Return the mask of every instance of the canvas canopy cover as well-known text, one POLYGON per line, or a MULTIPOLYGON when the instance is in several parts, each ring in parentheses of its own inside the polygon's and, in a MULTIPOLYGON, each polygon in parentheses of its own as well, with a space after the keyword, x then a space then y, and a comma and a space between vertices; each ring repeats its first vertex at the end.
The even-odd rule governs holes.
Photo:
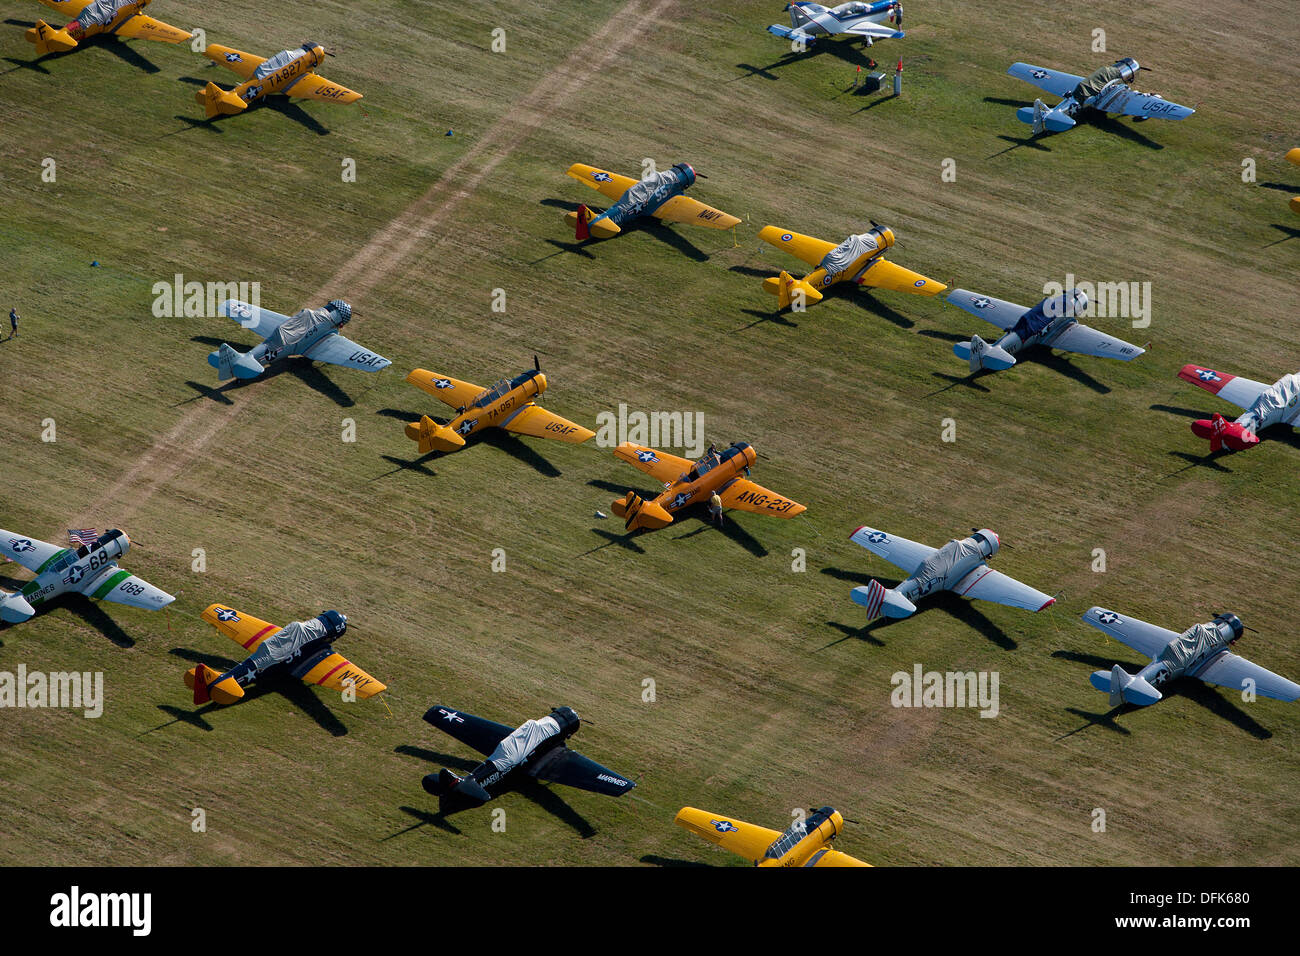
MULTIPOLYGON (((1045 303, 1039 303, 1022 315, 1015 325, 1012 330, 1023 342, 1043 331, 1053 321, 1054 317, 1047 314, 1044 307, 1045 303)), ((1054 301, 1050 299, 1046 302, 1054 301)))
POLYGON ((260 79, 270 75, 300 57, 307 55, 308 51, 302 48, 296 48, 283 51, 264 61, 256 67, 253 73, 254 78, 260 79))
POLYGON ((1256 420, 1255 429, 1279 421, 1283 412, 1289 407, 1293 407, 1300 402, 1300 373, 1293 373, 1285 376, 1275 384, 1263 391, 1247 411, 1256 420))
POLYGON ((1169 644, 1161 653, 1157 659, 1165 662, 1176 671, 1182 671, 1193 661, 1203 654, 1221 644, 1223 639, 1217 628, 1210 624, 1202 623, 1194 625, 1169 644))
POLYGON ((1075 100, 1081 103, 1088 98, 1097 94, 1108 84, 1113 81, 1122 79, 1122 73, 1119 67, 1115 65, 1108 65, 1097 70, 1078 84, 1071 95, 1075 100))
POLYGON ((327 636, 328 632, 324 623, 318 617, 307 621, 292 622, 264 641, 250 658, 260 669, 292 659, 307 643, 327 636))
POLYGON ((530 719, 503 739, 488 757, 488 761, 499 771, 504 773, 519 765, 539 744, 560 733, 560 726, 554 717, 549 716, 536 720, 530 719))
POLYGON ((657 173, 638 182, 627 190, 622 200, 635 209, 641 209, 651 200, 656 192, 662 188, 676 184, 682 179, 683 173, 674 168, 669 170, 657 173))
POLYGON ((935 580, 943 581, 959 563, 973 556, 977 558, 981 557, 980 549, 977 543, 971 539, 951 540, 920 565, 913 575, 921 586, 921 592, 925 594, 925 586, 935 580))
POLYGON ((76 21, 84 27, 89 26, 103 26, 111 22, 121 8, 134 0, 95 0, 84 8, 76 17, 76 21))
POLYGON ((825 255, 819 264, 829 275, 835 275, 847 269, 864 254, 872 253, 878 250, 878 246, 873 236, 869 232, 850 236, 825 255))
POLYGON ((270 352, 275 353, 292 347, 305 340, 323 326, 334 327, 334 316, 328 308, 321 309, 304 309, 284 322, 266 338, 266 346, 270 352))

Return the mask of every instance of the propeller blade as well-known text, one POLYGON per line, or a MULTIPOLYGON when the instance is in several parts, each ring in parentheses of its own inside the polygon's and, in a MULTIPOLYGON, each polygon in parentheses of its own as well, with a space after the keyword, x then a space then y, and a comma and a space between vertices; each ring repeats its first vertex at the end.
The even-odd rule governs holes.
POLYGON ((540 364, 538 355, 535 352, 534 357, 534 366, 536 371, 540 371, 540 364))

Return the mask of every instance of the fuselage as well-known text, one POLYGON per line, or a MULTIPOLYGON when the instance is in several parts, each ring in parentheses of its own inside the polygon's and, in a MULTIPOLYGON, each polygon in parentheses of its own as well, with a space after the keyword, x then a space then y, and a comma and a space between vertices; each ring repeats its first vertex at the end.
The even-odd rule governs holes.
POLYGON ((823 35, 830 36, 842 34, 860 23, 878 23, 891 22, 901 27, 902 19, 902 4, 896 0, 878 0, 870 3, 853 1, 829 8, 812 2, 796 2, 789 5, 792 27, 815 36, 823 35))
POLYGON ((824 263, 805 276, 803 280, 819 290, 846 281, 861 283, 866 272, 896 241, 893 231, 886 227, 875 227, 857 237, 875 246, 856 257, 853 261, 843 268, 833 270, 824 263))
MULTIPOLYGON (((536 370, 528 370, 510 379, 502 379, 475 397, 469 404, 458 410, 456 417, 446 425, 465 438, 485 428, 503 426, 519 414, 547 389, 548 385, 544 374, 536 370)), ((555 426, 559 430, 565 426, 555 426)))
POLYGON ((802 867, 814 865, 829 847, 832 840, 843 830, 843 816, 830 807, 822 807, 803 820, 793 823, 768 848, 764 856, 754 864, 760 867, 802 867))
POLYGON ((100 535, 92 545, 62 550, 51 556, 37 572, 35 579, 27 583, 19 593, 32 607, 69 591, 86 592, 90 597, 101 598, 120 585, 130 574, 117 568, 117 560, 127 552, 130 546, 129 536, 117 529, 111 529, 100 535))
POLYGON ((284 93, 304 76, 312 72, 324 61, 325 53, 321 45, 309 42, 302 45, 302 55, 296 56, 287 63, 260 76, 256 73, 233 90, 234 94, 247 103, 275 94, 284 93))
POLYGON ((995 554, 999 546, 999 539, 995 533, 986 528, 964 539, 950 541, 929 558, 910 576, 898 585, 895 592, 912 601, 936 592, 949 589, 995 554))
POLYGON ((673 197, 680 195, 695 182, 696 175, 690 164, 678 163, 669 170, 655 175, 652 181, 645 180, 630 188, 604 213, 592 220, 593 223, 608 220, 620 227, 633 220, 651 213, 673 197))
POLYGON ((671 515, 693 504, 705 503, 715 491, 719 491, 734 479, 743 475, 756 461, 756 453, 751 446, 743 442, 739 442, 719 454, 702 458, 687 472, 671 483, 669 487, 653 500, 671 515))
POLYGON ((1005 333, 994 344, 1012 356, 1034 345, 1050 346, 1053 341, 1078 322, 1077 316, 1081 315, 1088 308, 1088 299, 1085 293, 1078 290, 1072 290, 1043 300, 1021 317, 1013 328, 1005 333))

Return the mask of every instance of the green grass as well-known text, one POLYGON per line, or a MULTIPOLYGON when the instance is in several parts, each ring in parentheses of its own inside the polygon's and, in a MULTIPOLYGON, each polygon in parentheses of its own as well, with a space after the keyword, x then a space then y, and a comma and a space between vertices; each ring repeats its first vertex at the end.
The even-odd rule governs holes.
MULTIPOLYGON (((0 711, 2 863, 169 863, 629 864, 658 858, 738 863, 671 825, 684 803, 780 828, 794 807, 832 803, 853 820, 840 848, 877 864, 1296 864, 1298 734, 1292 706, 1209 690, 1090 726, 1108 708, 1086 679, 1099 662, 1139 660, 1077 619, 1094 602, 1179 630, 1227 608, 1253 626, 1242 653, 1294 679, 1300 650, 1292 584, 1295 446, 1278 440, 1215 467, 1185 467, 1205 449, 1170 408, 1229 411, 1174 375, 1189 360, 1268 381, 1297 367, 1291 321, 1297 250, 1286 192, 1241 182, 1241 160, 1254 157, 1260 183, 1293 181, 1275 98, 1297 84, 1290 5, 1267 1, 1224 30, 1211 3, 1102 4, 1086 12, 1003 2, 909 6, 908 39, 874 48, 882 65, 905 57, 905 96, 894 102, 847 92, 859 54, 828 50, 782 65, 784 44, 764 32, 780 4, 668 4, 630 44, 606 60, 609 45, 651 5, 517 3, 501 25, 460 4, 318 4, 303 13, 233 0, 200 15, 209 40, 265 55, 312 38, 339 52, 323 73, 365 94, 358 108, 305 105, 325 136, 271 108, 200 127, 190 78, 234 79, 184 47, 132 42, 154 74, 99 48, 45 61, 46 73, 0 62, 0 248, 6 301, 24 314, 21 338, 0 346, 2 527, 55 541, 71 526, 125 527, 137 545, 124 564, 180 598, 166 615, 72 602, 0 634, 0 669, 104 671, 108 705, 98 721, 65 711, 0 711), (529 440, 476 447, 414 467, 398 414, 438 410, 401 376, 418 365, 483 384, 526 367, 538 351, 552 385, 542 404, 583 424, 614 408, 704 411, 707 441, 750 440, 761 453, 754 479, 810 506, 791 523, 735 513, 736 537, 685 524, 612 545, 607 484, 650 491, 654 484, 599 448, 529 440), (1096 323, 1152 349, 1132 365, 1078 357, 1075 376, 1034 361, 968 388, 949 346, 982 324, 938 300, 894 294, 836 296, 780 324, 757 274, 801 265, 755 239, 767 222, 837 241, 871 217, 892 226, 901 242, 892 259, 938 279, 1029 304, 1048 280, 1151 281, 1155 315, 1148 330, 1096 323), (418 719, 435 700, 509 723, 567 702, 589 720, 575 746, 642 782, 619 802, 556 787, 569 814, 506 795, 506 833, 482 810, 453 818, 460 835, 417 824, 432 807, 419 777, 467 750, 418 719), (355 625, 339 649, 391 687, 385 707, 313 691, 314 709, 272 693, 194 721, 181 677, 194 654, 237 655, 196 613, 218 600, 279 623, 339 607, 355 625), (151 288, 180 271, 188 280, 261 281, 263 305, 282 311, 345 296, 358 312, 350 334, 396 363, 377 377, 326 366, 308 380, 278 374, 213 400, 208 338, 253 343, 227 319, 154 318, 151 288), (865 636, 849 587, 895 570, 845 539, 862 522, 935 544, 983 524, 1003 536, 997 567, 1062 598, 1043 615, 952 601, 865 636), (695 197, 747 219, 732 235, 680 226, 565 252, 564 204, 600 200, 562 173, 575 160, 636 174, 644 157, 696 166, 695 197), (1189 121, 1078 129, 1027 147, 1013 109, 1035 93, 1003 72, 1017 58, 1081 73, 1125 54, 1156 68, 1143 85, 1199 110, 1189 121), (924 668, 999 671, 1002 715, 890 707, 891 673, 924 668), (428 235, 383 231, 415 202, 428 235), (507 52, 489 51, 495 25, 507 27, 507 52), (192 808, 206 809, 208 832, 190 832, 192 808), (1107 810, 1107 833, 1090 831, 1093 808, 1107 810), (342 159, 356 159, 358 182, 341 182, 342 159), (1107 550, 1107 573, 1091 572, 1093 548, 1107 550), (39 441, 45 418, 56 419, 58 442, 39 441), (57 183, 40 181, 44 158, 57 161, 57 183), (207 571, 190 571, 192 549, 206 549, 207 571), (790 571, 794 548, 806 549, 807 572, 790 571), (1109 53, 1088 50, 1101 25, 1109 53)), ((0 57, 32 58, 17 24, 0 32, 0 57)), ((192 10, 164 0, 151 13, 189 29, 192 10)), ((10 19, 36 19, 36 3, 9 3, 10 19)))

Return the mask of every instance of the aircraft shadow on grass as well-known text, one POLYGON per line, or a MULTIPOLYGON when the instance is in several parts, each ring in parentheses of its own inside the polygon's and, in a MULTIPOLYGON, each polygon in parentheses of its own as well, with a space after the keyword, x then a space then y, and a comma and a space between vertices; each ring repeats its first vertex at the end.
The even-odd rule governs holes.
MULTIPOLYGON (((654 532, 644 529, 622 534, 599 528, 592 528, 593 533, 606 539, 608 543, 623 546, 638 553, 646 553, 633 539, 644 534, 668 534, 679 540, 710 531, 723 534, 756 557, 765 557, 769 553, 762 543, 739 525, 733 517, 724 513, 722 527, 714 526, 709 519, 706 504, 696 504, 676 512, 673 523, 667 527, 654 532), (697 519, 702 523, 701 527, 688 530, 681 529, 678 523, 687 518, 697 519), (674 531, 681 532, 673 535, 674 531)), ((588 480, 587 485, 621 496, 627 493, 629 486, 598 479, 588 480)), ((640 493, 647 500, 653 500, 660 492, 640 493)), ((611 520, 619 521, 616 515, 611 515, 611 520)))
MULTIPOLYGON (((1061 354, 1053 353, 1047 346, 1035 345, 1022 352, 1029 361, 1058 373, 1099 394, 1109 394, 1112 390, 1061 354)), ((959 385, 986 393, 992 391, 978 381, 999 374, 991 369, 981 369, 975 372, 963 375, 941 372, 932 372, 933 377, 952 383, 926 395, 931 398, 959 385)), ((923 331, 918 334, 958 341, 969 341, 968 337, 959 336, 951 337, 946 333, 923 331)))
POLYGON ((841 40, 814 44, 802 52, 789 51, 779 59, 765 66, 757 66, 746 63, 737 63, 735 68, 746 71, 739 76, 733 78, 730 82, 755 76, 774 81, 781 78, 771 72, 803 61, 822 54, 834 57, 852 66, 860 66, 867 70, 872 68, 872 58, 862 52, 859 46, 848 40, 841 40))
MULTIPOLYGON (((669 226, 647 215, 633 220, 622 227, 622 234, 643 233, 667 245, 696 262, 708 262, 709 254, 700 249, 686 237, 669 226)), ((563 251, 581 254, 588 258, 595 259, 592 249, 610 240, 591 239, 565 242, 548 238, 547 243, 563 251)), ((548 198, 540 200, 540 205, 574 212, 579 206, 578 202, 548 198)), ((543 261, 539 259, 532 264, 543 261)))
MULTIPOLYGON (((541 808, 572 829, 584 839, 594 836, 598 831, 554 790, 532 779, 524 779, 506 793, 517 794, 541 808)), ((407 745, 400 745, 394 749, 396 753, 417 758, 438 766, 445 766, 467 772, 477 767, 481 761, 442 753, 431 749, 407 745)), ((457 833, 461 833, 448 822, 448 814, 436 813, 403 806, 398 809, 417 819, 417 823, 385 838, 389 839, 424 825, 431 825, 457 833)))
MULTIPOLYGON (((341 737, 348 733, 347 728, 326 704, 319 699, 314 691, 299 679, 284 675, 271 675, 261 677, 247 689, 244 697, 237 704, 225 706, 210 702, 195 708, 186 709, 166 704, 157 705, 158 709, 171 716, 171 720, 148 731, 159 730, 179 721, 207 732, 214 729, 206 718, 218 711, 234 711, 269 693, 277 693, 288 700, 334 737, 341 737)), ((203 664, 223 672, 235 666, 238 662, 220 655, 199 652, 177 647, 168 652, 192 664, 203 664)), ((178 678, 177 685, 183 686, 178 678)))
MULTIPOLYGON (((1202 454, 1195 454, 1177 450, 1171 450, 1168 455, 1187 462, 1187 466, 1164 477, 1172 477, 1194 467, 1204 467, 1224 473, 1232 473, 1232 469, 1225 466, 1222 462, 1240 453, 1224 448, 1217 452, 1206 452, 1202 454)), ((1300 435, 1289 425, 1278 423, 1261 430, 1258 434, 1261 440, 1261 445, 1265 443, 1286 445, 1300 451, 1300 435)), ((1205 410, 1159 404, 1149 406, 1151 410, 1193 419, 1203 419, 1209 415, 1205 410)))
MULTIPOLYGON (((203 398, 227 405, 234 405, 230 393, 258 382, 263 382, 289 372, 313 390, 344 408, 355 407, 355 401, 326 375, 312 360, 301 356, 296 356, 273 363, 265 372, 253 379, 232 379, 215 387, 191 380, 186 380, 185 385, 199 393, 195 397, 176 404, 183 404, 203 398)), ((206 336, 193 336, 190 341, 218 347, 227 340, 206 336)))
POLYGON ((709 864, 684 859, 664 857, 653 854, 647 854, 639 858, 640 862, 650 865, 668 868, 710 868, 709 864))
MULTIPOLYGON (((121 648, 132 648, 136 643, 97 602, 82 594, 69 592, 36 605, 34 619, 59 608, 64 608, 92 628, 104 634, 112 643, 121 648)), ((10 590, 18 590, 29 582, 25 580, 0 577, 0 585, 10 590)), ((17 624, 0 623, 0 634, 11 627, 20 626, 17 624)))
MULTIPOLYGON (((547 459, 524 441, 501 428, 486 428, 467 437, 465 447, 452 452, 433 451, 412 459, 404 459, 384 454, 382 458, 395 466, 393 470, 375 477, 386 477, 404 471, 411 471, 434 478, 437 473, 426 465, 452 454, 474 454, 470 449, 480 445, 489 447, 505 453, 528 465, 545 477, 560 477, 563 473, 547 459)), ((406 424, 419 421, 423 413, 390 408, 377 410, 377 414, 406 424)), ((452 419, 435 416, 428 416, 440 424, 446 425, 452 419)))
MULTIPOLYGON (((909 318, 878 299, 867 289, 850 282, 836 284, 827 288, 823 294, 825 301, 834 299, 845 301, 877 317, 883 318, 902 329, 914 328, 915 323, 909 318)), ((782 309, 763 311, 752 309, 742 309, 744 313, 755 316, 758 320, 740 330, 751 328, 764 320, 791 327, 798 327, 798 323, 790 321, 788 317, 796 312, 791 306, 782 309)), ((727 270, 747 277, 763 279, 775 276, 780 272, 778 267, 763 268, 743 265, 733 265, 727 270)))
MULTIPOLYGON (((1149 149, 1158 150, 1165 149, 1164 145, 1148 138, 1130 125, 1092 109, 1087 109, 1080 112, 1078 120, 1081 125, 1085 123, 1103 131, 1149 149)), ((1042 142, 1043 134, 1030 134, 1021 138, 999 133, 998 138, 1013 145, 1001 151, 993 156, 1001 155, 1019 147, 1026 146, 1046 152, 1053 151, 1042 142)), ((1016 99, 986 96, 982 102, 1000 105, 1019 107, 1027 105, 1023 99, 1016 99)), ((1063 134, 1048 134, 1054 136, 1063 134)))
MULTIPOLYGON (((251 104, 246 112, 253 110, 266 109, 277 112, 310 131, 321 136, 329 135, 332 131, 323 125, 287 96, 276 95, 262 98, 251 104)), ((175 118, 181 120, 192 128, 203 128, 219 133, 224 132, 218 124, 229 117, 221 116, 201 119, 178 113, 175 118)), ((207 80, 189 76, 178 77, 180 82, 202 88, 207 86, 207 80)))
POLYGON ((1300 237, 1300 229, 1278 224, 1272 224, 1272 228, 1283 233, 1283 237, 1271 243, 1267 243, 1264 248, 1286 241, 1289 239, 1300 237))
MULTIPOLYGON (((914 614, 902 619, 880 617, 859 627, 833 622, 827 624, 846 635, 820 648, 824 649, 854 637, 881 647, 886 643, 877 637, 876 633, 902 621, 912 619, 932 609, 943 611, 963 624, 977 631, 988 640, 1004 650, 1015 650, 1019 645, 972 602, 949 591, 940 591, 927 597, 914 614)), ((901 580, 888 579, 867 573, 832 567, 822 568, 822 574, 856 585, 866 585, 874 578, 887 588, 897 587, 901 580)))
MULTIPOLYGON (((1173 701, 1180 697, 1191 700, 1255 738, 1262 740, 1272 738, 1272 733, 1215 689, 1194 678, 1180 678, 1160 688, 1167 698, 1151 706, 1177 706, 1173 701)), ((1066 708, 1067 711, 1088 721, 1085 725, 1064 735, 1070 736, 1094 725, 1100 725, 1128 736, 1132 732, 1116 723, 1116 718, 1130 712, 1148 709, 1125 703, 1104 714, 1095 714, 1075 708, 1066 708)), ((1147 662, 1132 662, 1073 651, 1059 650, 1052 653, 1052 657, 1086 665, 1092 669, 1109 669, 1117 663, 1131 673, 1137 673, 1147 662)))
MULTIPOLYGON (((98 34, 79 41, 78 46, 70 50, 45 54, 29 60, 23 60, 12 57, 4 57, 7 61, 13 64, 15 69, 24 68, 47 75, 49 72, 43 64, 74 54, 83 49, 99 49, 104 50, 118 57, 129 65, 149 74, 158 74, 161 69, 126 42, 117 37, 106 34, 98 34)), ((3 22, 8 25, 30 28, 36 26, 34 21, 7 19, 3 22)))

